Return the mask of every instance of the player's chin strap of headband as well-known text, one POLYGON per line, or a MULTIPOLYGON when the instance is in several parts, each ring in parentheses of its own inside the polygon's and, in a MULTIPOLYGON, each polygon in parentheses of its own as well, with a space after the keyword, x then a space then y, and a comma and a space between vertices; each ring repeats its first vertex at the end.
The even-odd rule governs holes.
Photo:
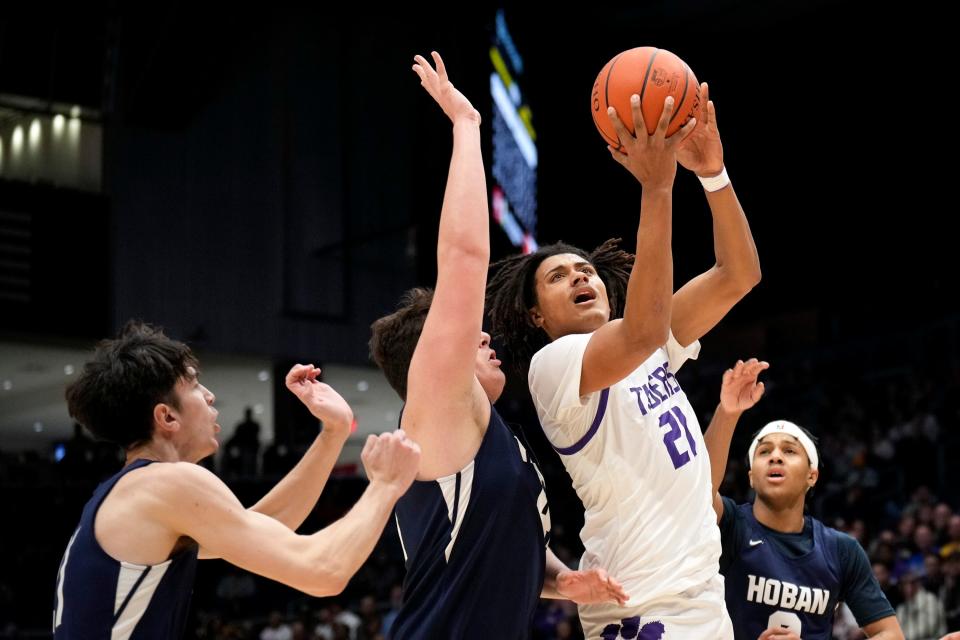
POLYGON ((783 433, 794 437, 798 440, 805 450, 810 461, 810 464, 813 469, 818 469, 819 460, 816 447, 810 438, 795 424, 791 422, 783 420, 778 420, 769 423, 763 427, 754 439, 749 448, 749 461, 752 469, 754 454, 760 440, 767 435, 774 433, 783 433))

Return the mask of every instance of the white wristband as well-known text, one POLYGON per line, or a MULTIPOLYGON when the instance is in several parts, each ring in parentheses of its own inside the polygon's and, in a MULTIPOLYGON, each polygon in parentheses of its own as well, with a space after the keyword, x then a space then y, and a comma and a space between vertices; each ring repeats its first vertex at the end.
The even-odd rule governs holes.
POLYGON ((698 178, 706 191, 713 192, 720 190, 730 184, 730 179, 724 166, 720 174, 712 177, 706 177, 706 178, 698 176, 698 178))

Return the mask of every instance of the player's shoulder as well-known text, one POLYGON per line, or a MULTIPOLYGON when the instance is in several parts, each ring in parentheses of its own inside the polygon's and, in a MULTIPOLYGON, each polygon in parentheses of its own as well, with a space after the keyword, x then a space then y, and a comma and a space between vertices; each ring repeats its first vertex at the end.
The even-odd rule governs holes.
POLYGON ((849 534, 845 532, 830 526, 818 519, 811 516, 807 516, 814 526, 819 525, 827 536, 835 539, 838 544, 847 548, 854 547, 859 547, 859 542, 849 534))
POLYGON ((184 477, 196 479, 207 478, 217 478, 212 472, 199 464, 183 461, 170 462, 156 461, 129 472, 126 477, 160 478, 169 479, 180 477, 184 477))
POLYGON ((186 462, 154 462, 129 472, 120 479, 114 492, 119 495, 131 493, 147 492, 155 498, 174 503, 187 499, 199 489, 222 484, 218 477, 207 469, 197 464, 186 462))
POLYGON ((746 514, 745 509, 750 507, 749 503, 739 504, 733 499, 729 497, 720 495, 723 506, 720 525, 721 529, 731 529, 736 525, 741 525, 746 519, 746 514))
POLYGON ((734 499, 730 497, 721 495, 721 499, 724 507, 724 512, 729 514, 739 520, 743 520, 747 518, 747 514, 753 508, 753 504, 750 502, 745 502, 739 503, 734 499))
POLYGON ((822 527, 826 538, 834 542, 838 559, 844 567, 854 568, 865 563, 869 567, 869 561, 867 557, 866 552, 858 540, 847 533, 827 525, 819 521, 815 520, 822 527))
POLYGON ((866 557, 866 553, 858 540, 847 533, 831 527, 826 527, 827 531, 835 538, 837 545, 838 552, 849 558, 856 558, 862 556, 866 557))
POLYGON ((534 354, 531 360, 531 366, 544 360, 556 357, 563 357, 568 355, 572 352, 584 349, 594 333, 576 333, 565 335, 554 340, 545 345, 534 354))

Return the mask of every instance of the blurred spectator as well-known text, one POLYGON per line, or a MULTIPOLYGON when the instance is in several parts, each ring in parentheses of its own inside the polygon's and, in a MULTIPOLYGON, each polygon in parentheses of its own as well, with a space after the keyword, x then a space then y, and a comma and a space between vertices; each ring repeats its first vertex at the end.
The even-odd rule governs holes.
POLYGON ((947 632, 944 607, 936 596, 923 588, 920 574, 916 572, 908 572, 901 577, 900 586, 904 601, 897 607, 897 616, 904 634, 905 640, 935 640, 947 632))

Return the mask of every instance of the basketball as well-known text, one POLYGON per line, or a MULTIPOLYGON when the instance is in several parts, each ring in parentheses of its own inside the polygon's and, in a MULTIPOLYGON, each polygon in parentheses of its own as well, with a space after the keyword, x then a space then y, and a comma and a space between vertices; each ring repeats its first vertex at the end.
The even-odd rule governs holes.
POLYGON ((630 96, 636 94, 640 96, 642 112, 645 126, 649 135, 653 134, 659 121, 666 96, 673 96, 675 107, 667 131, 668 137, 677 131, 692 118, 700 116, 701 106, 700 86, 693 72, 683 60, 669 51, 652 47, 638 47, 621 52, 604 65, 597 77, 591 94, 591 106, 594 123, 606 142, 620 151, 624 151, 607 111, 609 106, 613 106, 624 125, 633 134, 634 130, 630 96))

